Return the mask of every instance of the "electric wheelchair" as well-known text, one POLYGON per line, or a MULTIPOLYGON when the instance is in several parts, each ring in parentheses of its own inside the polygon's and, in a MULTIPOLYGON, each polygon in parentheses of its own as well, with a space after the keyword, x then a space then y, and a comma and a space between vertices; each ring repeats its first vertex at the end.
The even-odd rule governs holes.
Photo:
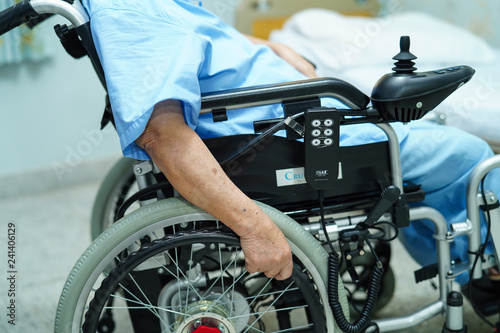
MULTIPOLYGON (((488 213, 493 244, 498 239, 500 218, 496 195, 479 186, 487 173, 500 165, 498 156, 485 161, 475 169, 469 180, 466 221, 448 226, 442 215, 432 208, 408 204, 422 200, 424 194, 417 184, 406 184, 401 177, 398 140, 389 122, 418 120, 473 76, 474 70, 467 66, 450 67, 450 71, 415 73, 408 38, 402 38, 394 72, 380 79, 370 99, 348 83, 335 79, 320 79, 212 93, 202 96, 202 112, 212 113, 214 121, 224 121, 228 110, 274 103, 283 103, 285 118, 255 121, 255 134, 205 140, 206 144, 235 184, 259 204, 285 234, 293 252, 294 268, 291 279, 280 281, 247 272, 238 239, 228 228, 207 213, 185 201, 150 162, 120 161, 107 179, 98 197, 93 215, 93 242, 74 266, 63 289, 56 315, 55 332, 290 332, 379 332, 395 331, 416 325, 438 314, 445 314, 444 332, 466 332, 462 319, 462 295, 454 279, 460 272, 469 271, 472 279, 480 279, 485 268, 497 265, 498 252, 488 256, 483 253, 479 230, 481 208, 488 213), (438 252, 437 265, 420 271, 417 278, 423 280, 438 275, 439 291, 436 301, 408 316, 371 320, 372 311, 387 300, 377 303, 378 295, 391 287, 383 280, 390 274, 388 242, 397 237, 397 230, 423 218, 434 223, 438 252), (339 126, 372 122, 387 134, 388 141, 353 147, 338 147, 339 126), (469 263, 452 263, 449 244, 460 234, 469 237, 469 263), (356 300, 349 301, 343 281, 351 281, 366 294, 361 308, 356 300), (345 110, 321 107, 318 100, 324 97, 334 97, 348 106, 345 110), (139 189, 128 197, 134 182, 139 189), (286 129, 286 137, 273 135, 286 129), (339 279, 342 271, 350 276, 339 279), (143 207, 133 209, 135 201, 143 207), (364 270, 355 269, 360 262, 364 270)), ((71 3, 59 0, 33 0, 22 2, 0 13, 0 34, 28 21, 36 22, 42 14, 59 14, 68 19, 73 26, 60 26, 55 30, 69 53, 76 57, 88 55, 104 85, 104 76, 92 43, 88 18, 78 1, 71 3)))

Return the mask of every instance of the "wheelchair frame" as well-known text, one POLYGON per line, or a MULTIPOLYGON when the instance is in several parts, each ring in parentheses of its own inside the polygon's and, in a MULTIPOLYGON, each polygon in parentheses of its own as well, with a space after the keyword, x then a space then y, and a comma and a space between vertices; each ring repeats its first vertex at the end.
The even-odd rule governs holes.
MULTIPOLYGON (((480 234, 475 230, 480 230, 480 206, 487 205, 494 207, 499 203, 496 194, 490 191, 486 192, 484 197, 479 191, 481 180, 492 170, 500 167, 500 156, 498 155, 482 162, 475 168, 468 182, 467 208, 468 216, 466 221, 452 224, 449 229, 445 219, 438 210, 428 207, 418 207, 410 208, 410 221, 428 220, 432 222, 436 229, 434 235, 437 245, 437 262, 439 295, 436 301, 411 314, 401 317, 378 319, 374 320, 380 332, 396 331, 415 326, 440 314, 445 314, 446 320, 445 327, 459 331, 463 329, 462 316, 462 310, 447 304, 447 298, 451 291, 460 292, 460 287, 453 281, 457 276, 471 269, 476 257, 475 253, 481 244, 480 234), (450 244, 454 238, 463 235, 467 235, 469 240, 469 263, 453 263, 450 254, 450 244)), ((377 124, 388 136, 389 148, 391 157, 392 177, 394 184, 403 188, 403 181, 401 175, 401 168, 399 157, 399 144, 394 130, 387 124, 377 124)), ((147 184, 148 171, 153 172, 154 166, 150 160, 134 164, 135 176, 139 185, 139 190, 147 184)), ((487 254, 476 264, 472 275, 473 279, 481 278, 483 269, 494 266, 499 255, 497 249, 495 254, 487 254)), ((491 236, 493 243, 500 235, 500 208, 490 209, 491 219, 491 236)), ((320 227, 310 224, 301 226, 310 233, 320 235, 321 239, 326 239, 321 234, 320 227)), ((328 226, 327 230, 331 239, 338 239, 339 226, 328 226)), ((366 216, 358 216, 355 224, 364 220, 366 216)), ((152 202, 141 202, 142 207, 152 202)), ((385 215, 382 219, 388 219, 385 215)))
MULTIPOLYGON (((500 167, 500 156, 497 155, 483 162, 475 168, 468 181, 467 196, 467 221, 452 224, 449 229, 444 217, 436 210, 428 207, 410 208, 410 220, 414 221, 423 219, 430 220, 436 227, 435 237, 437 244, 439 294, 438 299, 424 308, 406 316, 375 320, 380 332, 394 331, 417 325, 439 314, 444 314, 446 318, 444 332, 464 332, 461 307, 448 304, 446 299, 451 291, 460 291, 454 280, 456 276, 472 269, 471 276, 475 280, 481 277, 483 269, 494 266, 497 262, 500 254, 497 245, 500 235, 500 210, 496 194, 490 191, 483 195, 479 191, 481 180, 492 170, 500 167), (495 253, 476 260, 476 253, 481 246, 480 229, 480 206, 490 206, 491 224, 491 238, 495 247, 495 253), (465 234, 469 241, 469 263, 452 264, 450 256, 450 244, 454 238, 465 234)), ((96 239, 75 266, 68 279, 61 296, 56 319, 55 332, 67 332, 70 325, 73 332, 79 331, 74 321, 85 304, 79 303, 81 292, 90 292, 89 284, 98 279, 96 272, 105 270, 104 260, 118 254, 118 249, 131 238, 145 236, 153 226, 144 222, 131 227, 133 223, 157 213, 159 206, 166 205, 175 205, 181 209, 187 208, 188 213, 210 219, 207 214, 178 199, 169 199, 164 203, 147 205, 106 231, 96 239), (93 260, 95 271, 89 272, 89 260, 93 260)), ((328 303, 324 296, 326 288, 326 268, 318 266, 326 264, 325 251, 317 239, 311 236, 310 232, 288 219, 281 213, 268 208, 264 204, 263 209, 272 216, 290 241, 293 250, 299 252, 303 261, 308 263, 312 277, 320 291, 325 312, 328 330, 334 332, 335 326, 328 303)), ((222 107, 226 109, 260 105, 271 102, 281 102, 281 98, 276 100, 276 92, 297 96, 295 88, 310 90, 314 80, 306 82, 219 93, 206 96, 206 105, 211 105, 202 112, 211 112, 222 107), (269 93, 271 97, 264 97, 269 93)), ((89 25, 89 19, 78 0, 72 4, 59 0, 33 0, 29 2, 33 11, 27 10, 30 15, 51 14, 59 14, 71 22, 88 54, 104 86, 104 77, 92 41, 89 25)), ((386 132, 389 141, 393 184, 403 189, 399 156, 399 146, 397 138, 391 127, 386 124, 377 124, 386 132)), ((350 106, 357 106, 340 93, 335 88, 332 94, 350 106)), ((318 93, 316 85, 314 95, 322 98, 328 92, 322 91, 318 93)), ((327 231, 334 238, 339 230, 332 227, 327 231)), ((11 13, 6 10, 0 13, 0 19, 11 13)), ((142 171, 136 181, 143 185, 142 171)), ((7 26, 9 30, 26 21, 7 26)), ((29 14, 24 18, 29 20, 29 14)))

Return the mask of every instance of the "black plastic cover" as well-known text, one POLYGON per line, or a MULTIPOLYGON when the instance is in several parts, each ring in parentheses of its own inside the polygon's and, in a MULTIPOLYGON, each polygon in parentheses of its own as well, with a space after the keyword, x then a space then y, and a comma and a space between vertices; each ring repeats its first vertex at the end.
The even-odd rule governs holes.
POLYGON ((372 92, 371 99, 374 106, 386 120, 407 122, 421 118, 428 112, 432 110, 452 93, 462 85, 469 81, 475 72, 470 66, 452 66, 450 67, 426 72, 404 73, 406 74, 393 73, 384 75, 375 85, 372 92))
POLYGON ((31 18, 38 15, 34 10, 29 1, 26 0, 16 4, 0 12, 0 36, 7 32, 23 24, 28 22, 31 18))
MULTIPOLYGON (((278 186, 277 179, 277 171, 292 169, 303 168, 305 159, 304 152, 304 143, 297 141, 290 141, 283 137, 273 136, 263 143, 258 145, 238 159, 226 164, 224 168, 231 180, 244 192, 251 198, 265 203, 284 211, 316 207, 318 203, 318 192, 306 183, 299 184, 286 186, 278 186)), ((387 142, 380 142, 371 144, 348 147, 340 147, 338 156, 342 173, 334 188, 325 191, 325 204, 341 204, 367 198, 378 198, 383 188, 390 184, 390 161, 387 142)), ((204 140, 209 149, 219 161, 223 160, 256 135, 238 135, 234 136, 217 138, 204 140)), ((304 177, 303 173, 295 172, 289 176, 299 178, 304 177)))

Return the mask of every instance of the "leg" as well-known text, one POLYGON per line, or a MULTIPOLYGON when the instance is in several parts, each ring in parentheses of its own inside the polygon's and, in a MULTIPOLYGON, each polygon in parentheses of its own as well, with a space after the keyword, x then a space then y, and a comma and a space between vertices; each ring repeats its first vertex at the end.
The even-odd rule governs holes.
MULTIPOLYGON (((484 141, 474 136, 460 130, 424 121, 409 123, 411 131, 401 144, 401 154, 403 178, 414 183, 421 184, 426 194, 423 204, 439 210, 450 223, 465 221, 466 217, 466 188, 469 175, 473 168, 481 161, 493 155, 492 151, 484 141)), ((436 250, 435 241, 432 237, 434 231, 432 225, 425 221, 419 221, 402 230, 402 240, 408 251, 417 262, 424 266, 436 262, 436 250)), ((451 259, 459 258, 463 261, 467 261, 467 237, 459 237, 451 245, 451 259)), ((500 189, 499 182, 492 181, 500 178, 500 173, 496 170, 486 177, 485 187, 499 193, 500 189)), ((467 281, 467 276, 460 276, 458 282, 463 283, 467 281)), ((484 238, 487 229, 483 226, 481 232, 484 238)))

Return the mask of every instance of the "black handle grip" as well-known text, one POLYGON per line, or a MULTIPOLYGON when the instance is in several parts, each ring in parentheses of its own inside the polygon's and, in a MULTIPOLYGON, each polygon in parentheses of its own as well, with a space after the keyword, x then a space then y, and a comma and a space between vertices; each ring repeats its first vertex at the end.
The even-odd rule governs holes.
POLYGON ((383 190, 379 199, 375 205, 370 212, 368 216, 365 221, 357 225, 356 229, 363 229, 367 226, 372 226, 374 222, 375 222, 399 199, 401 191, 398 187, 391 185, 383 190))
POLYGON ((203 94, 201 104, 202 113, 207 113, 220 108, 231 109, 258 106, 276 103, 280 103, 286 100, 316 96, 319 97, 332 97, 338 99, 349 107, 362 109, 366 107, 371 99, 355 87, 344 81, 333 78, 320 78, 276 84, 272 85, 267 85, 236 89, 203 94))
POLYGON ((34 10, 29 1, 27 0, 16 4, 0 12, 0 36, 11 30, 17 27, 22 24, 26 23, 33 17, 38 15, 34 10))

